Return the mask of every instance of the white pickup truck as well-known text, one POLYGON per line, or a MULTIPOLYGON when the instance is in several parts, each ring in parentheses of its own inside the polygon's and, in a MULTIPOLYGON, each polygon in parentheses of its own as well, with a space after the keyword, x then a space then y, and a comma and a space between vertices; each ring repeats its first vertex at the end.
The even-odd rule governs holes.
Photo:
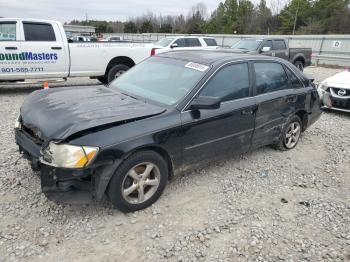
POLYGON ((84 76, 98 79, 104 83, 109 83, 114 79, 134 65, 154 54, 153 44, 133 43, 92 42, 68 43, 64 29, 60 22, 55 21, 32 19, 14 19, 4 18, 0 20, 0 82, 25 82, 29 79, 36 79, 49 80, 55 78, 80 77, 84 76))

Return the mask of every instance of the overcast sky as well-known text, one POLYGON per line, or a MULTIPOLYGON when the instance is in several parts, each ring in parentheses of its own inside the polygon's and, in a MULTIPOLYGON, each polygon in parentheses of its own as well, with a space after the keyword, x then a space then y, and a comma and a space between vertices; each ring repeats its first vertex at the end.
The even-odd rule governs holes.
POLYGON ((173 15, 182 13, 186 15, 192 6, 199 2, 203 2, 207 7, 209 11, 215 9, 221 0, 113 0, 62 0, 0 0, 0 16, 5 17, 22 17, 58 20, 62 22, 69 21, 75 18, 80 20, 85 19, 86 12, 88 15, 88 19, 105 20, 119 20, 124 21, 131 17, 138 16, 150 11, 158 15, 173 15))

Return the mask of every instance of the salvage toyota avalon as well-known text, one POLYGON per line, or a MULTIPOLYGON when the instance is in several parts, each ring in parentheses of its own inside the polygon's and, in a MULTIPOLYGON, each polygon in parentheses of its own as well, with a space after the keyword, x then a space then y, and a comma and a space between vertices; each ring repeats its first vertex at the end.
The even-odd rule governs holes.
POLYGON ((33 168, 40 170, 42 190, 49 199, 60 202, 73 201, 78 198, 88 197, 100 200, 106 195, 115 207, 125 212, 135 211, 148 207, 160 197, 169 179, 175 174, 194 164, 220 158, 226 155, 239 154, 258 147, 273 144, 277 149, 288 150, 296 146, 303 131, 318 119, 321 113, 318 93, 311 81, 291 64, 279 58, 228 53, 223 51, 175 51, 149 58, 112 82, 109 87, 99 86, 58 88, 36 91, 29 95, 22 106, 15 130, 15 136, 20 152, 29 159, 33 168))

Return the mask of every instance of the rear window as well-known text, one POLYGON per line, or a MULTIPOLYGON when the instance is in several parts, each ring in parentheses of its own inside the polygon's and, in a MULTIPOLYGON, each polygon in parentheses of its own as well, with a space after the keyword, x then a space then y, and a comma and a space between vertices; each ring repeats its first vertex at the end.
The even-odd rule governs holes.
POLYGON ((26 42, 27 41, 56 41, 55 33, 51 24, 39 23, 24 22, 23 25, 25 37, 26 42))
POLYGON ((303 85, 295 74, 287 67, 286 66, 286 71, 289 78, 291 84, 293 88, 302 88, 303 86, 303 85))
POLYGON ((208 47, 209 46, 217 46, 217 43, 215 39, 209 38, 204 38, 204 40, 208 47))
POLYGON ((281 64, 272 62, 258 62, 254 64, 255 73, 256 81, 256 87, 257 95, 271 92, 280 91, 278 90, 288 89, 289 85, 288 84, 288 79, 284 70, 281 64))
POLYGON ((200 41, 196 38, 185 38, 186 46, 189 47, 200 47, 201 45, 200 41))
POLYGON ((15 41, 16 39, 16 23, 14 22, 0 22, 0 41, 15 41))
POLYGON ((284 40, 274 40, 273 43, 273 49, 276 50, 283 50, 287 49, 286 45, 284 40))

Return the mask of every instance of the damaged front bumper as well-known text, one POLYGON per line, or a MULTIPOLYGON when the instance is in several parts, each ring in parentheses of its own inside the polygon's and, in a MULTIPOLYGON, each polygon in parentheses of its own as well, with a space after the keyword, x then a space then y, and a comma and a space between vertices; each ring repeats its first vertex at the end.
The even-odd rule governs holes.
POLYGON ((15 132, 15 138, 20 150, 24 157, 30 161, 33 169, 40 172, 41 186, 43 192, 47 198, 57 203, 63 204, 88 203, 94 199, 97 200, 102 200, 109 182, 120 162, 119 160, 106 162, 83 168, 75 169, 54 167, 46 164, 40 161, 40 153, 42 146, 40 142, 36 141, 26 132, 16 127, 15 132))

